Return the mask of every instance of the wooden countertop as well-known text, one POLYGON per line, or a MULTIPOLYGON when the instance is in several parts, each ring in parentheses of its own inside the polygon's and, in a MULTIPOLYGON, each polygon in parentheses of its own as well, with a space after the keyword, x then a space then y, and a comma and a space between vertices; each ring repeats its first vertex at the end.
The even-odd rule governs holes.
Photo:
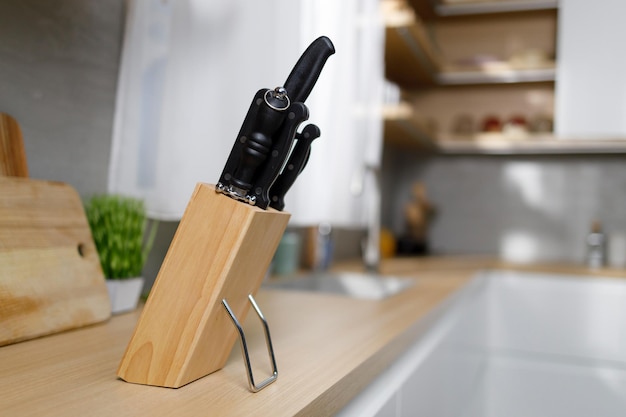
MULTIPOLYGON (((273 290, 260 290, 257 299, 270 325, 279 373, 278 381, 256 394, 249 393, 239 347, 235 346, 227 364, 223 369, 179 389, 173 389, 131 384, 116 379, 116 370, 139 316, 138 312, 116 316, 106 323, 0 348, 0 401, 3 416, 58 416, 79 415, 102 416, 143 416, 250 415, 301 416, 332 415, 346 404, 396 358, 422 332, 424 317, 470 279, 477 269, 508 266, 487 258, 394 259, 383 264, 382 273, 416 277, 416 285, 399 295, 380 301, 359 300, 329 295, 273 290)), ((271 373, 262 330, 254 314, 250 312, 245 327, 257 381, 262 380, 271 373)), ((624 276, 623 272, 615 272, 615 276, 624 276)))

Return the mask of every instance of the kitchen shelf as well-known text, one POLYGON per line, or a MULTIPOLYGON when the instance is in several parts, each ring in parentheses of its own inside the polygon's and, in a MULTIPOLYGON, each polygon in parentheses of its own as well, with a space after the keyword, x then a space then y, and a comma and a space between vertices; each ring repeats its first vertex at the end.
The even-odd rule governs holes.
POLYGON ((495 135, 491 138, 487 139, 464 140, 442 139, 436 142, 437 152, 443 154, 469 154, 492 155, 545 154, 558 154, 562 155, 583 154, 626 154, 626 138, 609 140, 579 139, 562 139, 549 134, 530 135, 527 139, 519 140, 509 140, 503 135, 495 135))
POLYGON ((385 72, 388 79, 404 87, 413 87, 426 84, 434 84, 438 73, 442 70, 442 58, 430 39, 426 29, 420 19, 411 9, 404 7, 402 2, 385 2, 386 7, 384 14, 386 30, 385 60, 386 64, 385 72))
MULTIPOLYGON (((447 127, 451 118, 449 112, 459 112, 458 106, 447 107, 444 102, 453 94, 459 94, 459 99, 464 100, 477 89, 481 91, 479 104, 484 108, 484 99, 490 95, 496 100, 504 100, 503 112, 520 112, 524 114, 551 114, 548 108, 556 76, 556 64, 550 57, 555 56, 554 45, 537 42, 538 36, 552 36, 556 30, 556 15, 559 5, 558 0, 512 0, 475 2, 459 1, 388 0, 383 2, 386 28, 386 77, 404 90, 403 98, 417 97, 416 103, 387 107, 384 112, 385 142, 420 152, 448 155, 461 154, 491 155, 542 154, 562 155, 581 154, 626 154, 626 138, 581 140, 557 137, 552 134, 530 134, 525 137, 498 134, 476 135, 470 138, 455 137, 442 130, 436 132, 433 126, 447 127), (490 62, 480 66, 465 67, 448 63, 431 35, 436 34, 446 48, 446 54, 461 62, 459 51, 484 48, 483 44, 475 45, 483 20, 496 33, 503 33, 505 25, 494 23, 508 18, 513 26, 522 28, 531 40, 530 46, 547 53, 534 57, 534 66, 519 60, 520 56, 512 56, 510 61, 490 62), (448 43, 455 34, 462 45, 467 43, 469 47, 450 49, 448 43), (449 18, 444 16, 479 15, 498 12, 502 15, 449 18), (524 101, 531 94, 534 98, 534 108, 524 101), (428 113, 428 118, 418 113, 419 108, 428 113), (463 39, 461 28, 471 35, 463 39), (509 12, 532 12, 526 13, 503 15, 509 12), (521 97, 519 104, 514 102, 521 97)), ((493 56, 501 56, 503 51, 495 50, 493 56)), ((470 99, 465 105, 473 106, 470 99)))
POLYGON ((436 15, 441 16, 449 16, 472 15, 494 13, 521 12, 525 11, 546 10, 554 9, 558 8, 558 0, 507 0, 503 1, 457 2, 451 3, 439 2, 433 6, 436 15))
POLYGON ((444 70, 436 75, 436 80, 439 85, 465 85, 488 84, 524 83, 541 82, 555 82, 556 70, 555 65, 552 63, 542 68, 530 68, 518 69, 505 67, 493 69, 482 69, 464 70, 460 69, 448 70, 444 70))
POLYGON ((388 105, 383 110, 385 137, 386 144, 417 152, 447 155, 516 155, 520 154, 537 155, 545 154, 560 155, 589 154, 601 155, 616 154, 626 154, 626 138, 604 139, 571 139, 559 138, 551 134, 529 134, 526 138, 513 137, 499 133, 486 133, 478 134, 470 138, 450 135, 440 137, 436 137, 426 118, 416 113, 413 107, 405 103, 401 103, 397 105, 388 105))
MULTIPOLYGON (((518 68, 512 66, 505 62, 498 62, 482 68, 473 67, 469 68, 446 66, 444 59, 430 37, 426 27, 418 15, 405 3, 401 1, 385 1, 384 6, 384 14, 386 30, 385 60, 386 66, 385 70, 387 79, 406 89, 413 89, 428 86, 522 83, 545 82, 554 82, 556 71, 554 62, 543 63, 540 67, 534 68, 530 67, 518 68)), ((516 1, 507 1, 503 3, 521 3, 516 1)))
POLYGON ((388 105, 383 108, 384 132, 385 141, 386 143, 406 148, 416 148, 428 151, 436 151, 436 146, 433 140, 433 136, 429 127, 428 120, 418 115, 415 109, 408 103, 400 103, 396 105, 388 105))

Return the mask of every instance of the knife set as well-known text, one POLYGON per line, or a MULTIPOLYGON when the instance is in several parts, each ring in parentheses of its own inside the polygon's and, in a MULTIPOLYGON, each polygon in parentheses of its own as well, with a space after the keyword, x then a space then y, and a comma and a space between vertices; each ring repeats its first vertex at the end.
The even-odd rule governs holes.
POLYGON ((320 37, 311 44, 299 59, 282 87, 278 87, 273 90, 265 89, 259 90, 253 100, 217 185, 218 190, 234 198, 265 209, 270 206, 280 211, 284 208, 284 196, 306 164, 310 151, 311 142, 320 136, 320 130, 313 124, 307 125, 300 134, 295 132, 298 126, 309 117, 308 110, 304 103, 316 82, 328 57, 334 53, 334 47, 328 38, 320 37), (291 147, 295 138, 296 144, 291 147))
POLYGON ((251 303, 265 326, 268 348, 274 367, 274 375, 259 386, 254 384, 247 354, 244 350, 250 389, 256 391, 275 379, 277 375, 267 324, 251 295, 257 293, 291 215, 284 211, 284 197, 308 161, 312 142, 321 135, 319 128, 311 123, 298 132, 299 125, 308 119, 308 110, 304 103, 316 82, 328 57, 334 53, 333 43, 327 37, 319 37, 305 50, 281 88, 259 90, 254 97, 217 185, 198 183, 187 206, 116 374, 127 382, 176 388, 198 379, 224 367, 239 333, 244 348, 245 338, 236 318, 244 321, 251 303))

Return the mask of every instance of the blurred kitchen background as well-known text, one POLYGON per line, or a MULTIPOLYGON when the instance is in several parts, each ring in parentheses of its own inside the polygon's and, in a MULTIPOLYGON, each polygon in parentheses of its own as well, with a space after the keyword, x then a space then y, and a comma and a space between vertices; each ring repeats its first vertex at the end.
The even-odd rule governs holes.
POLYGON ((155 247, 144 275, 153 281, 195 182, 216 182, 255 91, 280 85, 307 44, 320 35, 329 35, 338 52, 331 57, 309 102, 311 121, 319 125, 323 134, 313 146, 311 163, 290 194, 286 209, 294 215, 291 228, 298 232, 324 224, 332 225, 333 260, 362 257, 363 239, 380 229, 386 257, 404 243, 405 252, 425 254, 488 254, 519 262, 586 262, 586 239, 594 222, 599 222, 609 238, 608 264, 619 268, 626 265, 626 81, 626 56, 621 52, 626 4, 619 0, 566 0, 438 1, 423 0, 331 1, 135 0, 1 0, 0 5, 0 111, 13 115, 22 127, 31 178, 68 182, 84 197, 111 191, 132 193, 147 198, 152 215, 161 220, 155 247), (411 239, 411 222, 418 234, 411 239))

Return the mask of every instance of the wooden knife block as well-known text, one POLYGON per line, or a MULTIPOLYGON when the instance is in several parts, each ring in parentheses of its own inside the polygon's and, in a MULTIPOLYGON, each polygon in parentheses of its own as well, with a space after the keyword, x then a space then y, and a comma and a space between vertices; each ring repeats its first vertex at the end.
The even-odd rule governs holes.
POLYGON ((248 294, 255 294, 260 286, 291 215, 271 209, 264 210, 232 199, 216 192, 214 185, 199 183, 196 187, 175 234, 129 344, 119 366, 117 375, 127 382, 177 388, 222 368, 225 364, 238 335, 221 302, 225 297, 238 318, 243 321, 249 309, 248 294))

